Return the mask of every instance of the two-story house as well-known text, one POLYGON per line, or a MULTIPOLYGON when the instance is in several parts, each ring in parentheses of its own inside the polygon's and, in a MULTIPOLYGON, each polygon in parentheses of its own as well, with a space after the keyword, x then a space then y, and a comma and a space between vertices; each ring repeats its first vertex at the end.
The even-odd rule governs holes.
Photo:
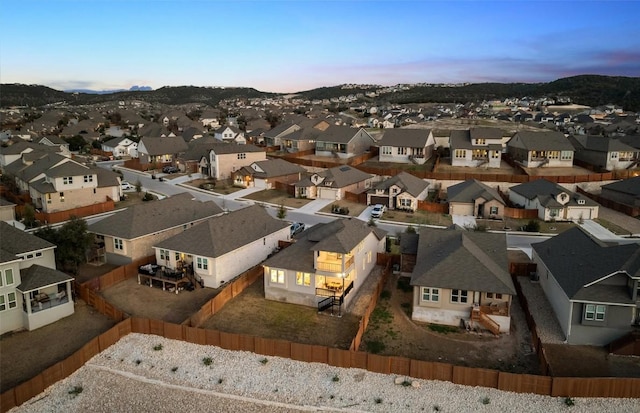
POLYGON ((416 211, 418 208, 418 202, 425 200, 428 194, 429 183, 406 172, 402 172, 375 185, 371 189, 367 191, 367 205, 377 204, 381 204, 390 209, 396 209, 410 211, 416 211))
POLYGON ((219 143, 213 145, 206 155, 200 160, 199 167, 202 174, 209 176, 215 179, 231 179, 234 172, 257 161, 266 160, 266 153, 263 149, 251 144, 240 145, 232 143, 219 143))
POLYGON ((532 258, 537 265, 537 277, 561 327, 567 343, 583 345, 605 345, 635 329, 640 325, 640 245, 636 243, 614 245, 596 240, 580 227, 574 227, 545 241, 533 244, 532 258))
POLYGON ((340 200, 345 197, 345 192, 361 192, 371 187, 372 175, 361 171, 350 166, 345 165, 335 167, 322 171, 313 174, 309 177, 303 179, 295 184, 295 196, 301 198, 319 199, 340 200))
POLYGON ((114 157, 138 157, 137 151, 138 143, 134 141, 127 137, 121 137, 109 140, 101 144, 101 150, 107 152, 111 152, 114 157))
POLYGON ((363 285, 376 264, 377 253, 384 251, 386 232, 376 227, 369 227, 363 221, 338 219, 326 224, 317 224, 298 235, 297 241, 264 262, 264 276, 265 298, 272 300, 314 307, 320 311, 330 309, 339 311, 348 304, 355 294, 363 285))
POLYGON ((145 136, 140 141, 137 148, 138 156, 141 164, 170 164, 177 158, 178 154, 187 150, 188 146, 182 137, 173 136, 171 137, 149 137, 145 136))
POLYGON ((537 209, 539 219, 546 221, 579 221, 585 219, 594 219, 598 217, 599 204, 589 198, 582 195, 576 194, 561 186, 545 179, 539 179, 511 187, 509 193, 509 200, 514 204, 522 207, 526 209, 537 209))
POLYGON ((622 169, 627 169, 636 165, 640 162, 640 150, 626 144, 620 140, 608 137, 587 135, 577 135, 568 137, 575 148, 575 159, 589 164, 601 169, 610 171, 622 169))
POLYGON ((240 144, 246 144, 246 141, 244 131, 235 126, 223 126, 214 131, 214 138, 222 142, 240 144))
POLYGON ((460 166, 475 167, 484 166, 492 168, 500 168, 501 158, 505 143, 509 138, 509 134, 501 129, 481 127, 468 130, 452 130, 450 136, 450 140, 451 162, 452 166, 460 166))
POLYGON ((346 126, 337 126, 331 125, 317 137, 315 145, 315 155, 319 156, 336 157, 345 159, 362 154, 370 149, 375 142, 373 138, 365 129, 361 128, 357 129, 346 126))
POLYGON ((5 222, 0 221, 0 334, 22 329, 33 330, 52 323, 74 313, 71 284, 73 278, 60 271, 56 270, 54 245, 42 239, 13 227, 5 222))
POLYGON ((513 160, 528 168, 545 167, 573 167, 573 162, 575 149, 571 142, 567 139, 563 133, 550 131, 544 132, 519 131, 507 142, 507 151, 513 160))
POLYGON ((435 140, 432 131, 428 129, 386 129, 378 144, 380 148, 379 157, 379 162, 393 162, 423 164, 432 156, 435 144, 435 140))
POLYGON ((153 246, 158 264, 174 270, 184 268, 193 273, 195 279, 206 287, 217 288, 263 261, 277 249, 279 241, 287 241, 290 235, 290 223, 271 217, 264 207, 254 205, 222 215, 210 218, 189 228, 183 232, 157 243, 153 246))
POLYGON ((4 168, 8 165, 22 158, 23 153, 24 154, 33 152, 33 156, 36 156, 36 153, 44 154, 49 153, 54 153, 65 156, 61 151, 60 147, 43 145, 24 141, 20 141, 7 146, 0 146, 0 169, 4 171, 4 168))
POLYGON ((299 182, 303 174, 306 170, 300 166, 278 158, 255 162, 248 166, 243 167, 233 173, 233 181, 235 186, 250 187, 254 187, 267 189, 271 189, 275 186, 275 182, 292 183, 299 182))

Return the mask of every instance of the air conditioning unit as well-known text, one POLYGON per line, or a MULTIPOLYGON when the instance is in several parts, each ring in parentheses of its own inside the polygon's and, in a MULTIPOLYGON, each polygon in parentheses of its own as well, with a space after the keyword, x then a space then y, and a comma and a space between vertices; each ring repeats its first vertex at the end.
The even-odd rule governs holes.
POLYGON ((529 275, 530 280, 534 282, 538 282, 539 281, 539 277, 537 271, 531 271, 529 275))

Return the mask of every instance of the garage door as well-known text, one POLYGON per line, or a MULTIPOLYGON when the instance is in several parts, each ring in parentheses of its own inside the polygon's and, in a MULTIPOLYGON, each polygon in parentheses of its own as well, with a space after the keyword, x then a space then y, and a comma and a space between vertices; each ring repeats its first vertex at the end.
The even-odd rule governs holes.
POLYGON ((389 198, 387 197, 377 196, 373 196, 373 194, 370 198, 370 204, 373 205, 378 204, 382 204, 388 207, 389 198))

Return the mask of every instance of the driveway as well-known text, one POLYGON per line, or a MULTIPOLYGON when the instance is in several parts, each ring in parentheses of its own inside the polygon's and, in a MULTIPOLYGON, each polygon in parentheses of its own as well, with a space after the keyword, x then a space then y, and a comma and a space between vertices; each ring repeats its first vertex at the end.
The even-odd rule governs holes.
POLYGON ((452 220, 454 225, 457 225, 463 228, 473 228, 477 226, 477 224, 474 216, 452 215, 452 220))
POLYGON ((621 238, 593 220, 584 220, 583 224, 579 224, 582 228, 591 234, 591 235, 600 240, 607 241, 611 240, 616 241, 621 238))
POLYGON ((636 236, 640 236, 640 219, 634 218, 630 216, 614 210, 600 206, 598 214, 600 218, 610 222, 619 226, 625 229, 636 236))

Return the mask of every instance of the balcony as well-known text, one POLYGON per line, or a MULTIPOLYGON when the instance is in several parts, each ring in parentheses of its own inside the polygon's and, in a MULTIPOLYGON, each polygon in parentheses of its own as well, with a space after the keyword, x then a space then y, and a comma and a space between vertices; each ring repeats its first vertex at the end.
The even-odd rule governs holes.
POLYGON ((354 258, 350 257, 344 264, 344 268, 341 261, 334 260, 332 261, 322 261, 318 260, 316 264, 316 270, 334 273, 346 273, 353 266, 354 262, 354 258))
MULTIPOLYGON (((35 313, 53 308, 69 302, 69 298, 65 291, 62 291, 56 294, 39 294, 31 300, 31 314, 35 313)), ((23 301, 23 309, 26 314, 28 312, 25 301, 23 301)))

